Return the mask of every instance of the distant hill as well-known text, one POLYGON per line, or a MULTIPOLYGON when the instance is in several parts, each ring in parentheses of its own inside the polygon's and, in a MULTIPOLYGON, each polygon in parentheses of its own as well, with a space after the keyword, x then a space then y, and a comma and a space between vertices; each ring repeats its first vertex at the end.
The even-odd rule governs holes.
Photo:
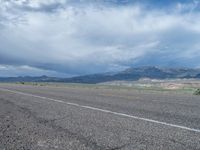
POLYGON ((0 77, 0 82, 60 82, 61 80, 61 78, 52 77, 44 76, 35 77, 27 76, 21 77, 21 76, 19 77, 0 77))
POLYGON ((57 82, 76 83, 98 83, 110 81, 119 80, 138 80, 141 78, 160 79, 175 79, 188 78, 186 79, 193 78, 199 78, 200 80, 200 69, 182 68, 171 68, 151 67, 139 67, 135 68, 130 68, 120 72, 114 73, 110 73, 94 74, 81 76, 69 78, 60 78, 44 76, 36 77, 16 77, 0 78, 0 82, 57 82))
POLYGON ((200 80, 200 69, 181 68, 169 68, 151 67, 139 67, 137 68, 130 68, 120 72, 113 74, 98 74, 88 75, 76 77, 65 79, 64 78, 65 82, 84 83, 97 83, 109 81, 120 80, 138 80, 142 78, 159 79, 169 79, 188 78, 199 78, 200 80))

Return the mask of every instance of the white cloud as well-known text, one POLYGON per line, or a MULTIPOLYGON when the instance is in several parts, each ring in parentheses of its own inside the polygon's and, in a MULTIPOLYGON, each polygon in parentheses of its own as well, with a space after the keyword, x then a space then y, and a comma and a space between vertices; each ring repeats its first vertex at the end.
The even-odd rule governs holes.
POLYGON ((51 76, 54 77, 54 76, 59 77, 68 77, 72 76, 71 74, 69 75, 70 74, 61 73, 54 71, 52 71, 40 69, 37 68, 24 65, 22 66, 3 65, 0 65, 0 71, 1 77, 5 77, 10 76, 10 77, 25 76, 39 76, 46 75, 46 74, 51 76))
MULTIPOLYGON (((182 57, 184 52, 184 59, 190 58, 195 58, 199 52, 190 50, 199 43, 200 37, 200 19, 199 21, 200 13, 191 11, 188 13, 182 13, 182 11, 173 11, 169 13, 167 10, 151 9, 153 10, 145 10, 145 8, 138 5, 121 6, 87 5, 80 6, 76 5, 69 5, 66 1, 46 0, 42 1, 36 0, 20 0, 12 2, 0 0, 0 57, 4 57, 5 59, 0 60, 0 64, 13 63, 19 65, 27 65, 44 69, 55 70, 59 72, 76 74, 110 71, 118 66, 119 68, 133 65, 133 61, 150 54, 164 51, 166 56, 175 57, 173 58, 182 57), (49 8, 49 5, 55 5, 59 3, 62 7, 57 8, 55 12, 41 11, 43 7, 49 8), (40 11, 32 11, 25 9, 26 7, 33 8, 40 8, 40 11), (13 7, 17 5, 18 7, 13 7)), ((186 9, 187 6, 177 5, 180 10, 186 9)))

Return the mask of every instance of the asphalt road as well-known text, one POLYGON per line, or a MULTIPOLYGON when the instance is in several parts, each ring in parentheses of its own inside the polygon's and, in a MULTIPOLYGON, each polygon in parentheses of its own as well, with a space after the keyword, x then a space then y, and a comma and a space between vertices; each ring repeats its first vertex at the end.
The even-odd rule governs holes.
POLYGON ((96 88, 80 86, 73 87, 73 86, 62 87, 52 86, 37 86, 14 84, 0 84, 0 150, 13 150, 17 149, 22 150, 52 150, 56 149, 61 150, 90 150, 88 149, 97 150, 130 150, 134 149, 139 150, 144 150, 148 149, 153 150, 200 150, 200 97, 177 93, 144 91, 124 89, 116 89, 96 88))

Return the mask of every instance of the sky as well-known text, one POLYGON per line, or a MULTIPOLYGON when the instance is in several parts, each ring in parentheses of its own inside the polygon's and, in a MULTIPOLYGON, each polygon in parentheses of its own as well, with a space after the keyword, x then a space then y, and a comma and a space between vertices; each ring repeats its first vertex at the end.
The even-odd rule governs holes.
POLYGON ((185 67, 200 68, 200 0, 0 0, 0 77, 15 76, 39 76, 44 75, 62 77, 67 77, 88 74, 119 71, 130 67, 147 66, 174 67, 185 67))

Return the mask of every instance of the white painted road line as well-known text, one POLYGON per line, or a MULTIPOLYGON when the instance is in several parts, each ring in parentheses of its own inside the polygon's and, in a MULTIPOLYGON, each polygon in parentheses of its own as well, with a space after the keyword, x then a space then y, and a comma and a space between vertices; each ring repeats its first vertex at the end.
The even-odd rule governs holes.
POLYGON ((66 102, 62 100, 55 99, 42 96, 40 96, 32 94, 22 92, 14 90, 4 89, 5 88, 0 88, 1 91, 9 92, 22 95, 27 96, 33 97, 46 100, 55 102, 62 103, 69 105, 83 108, 97 111, 108 113, 116 115, 130 118, 138 120, 140 120, 152 123, 168 126, 181 129, 194 132, 200 133, 200 129, 196 129, 183 126, 179 125, 171 124, 172 123, 163 122, 151 119, 139 117, 135 116, 122 113, 116 112, 109 110, 102 109, 94 107, 83 105, 82 105, 75 103, 66 102))

